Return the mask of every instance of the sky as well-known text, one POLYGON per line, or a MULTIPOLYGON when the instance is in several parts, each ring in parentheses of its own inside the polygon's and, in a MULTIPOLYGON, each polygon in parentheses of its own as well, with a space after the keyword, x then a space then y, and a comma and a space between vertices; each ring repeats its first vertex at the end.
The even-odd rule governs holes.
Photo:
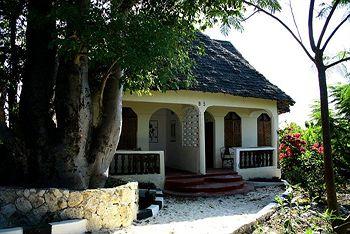
MULTIPOLYGON (((319 99, 319 92, 316 69, 312 62, 297 43, 283 27, 271 18, 259 12, 244 23, 244 29, 242 33, 233 29, 227 36, 221 34, 219 25, 203 32, 214 39, 226 40, 231 42, 243 55, 253 67, 265 76, 271 82, 279 87, 294 99, 296 103, 291 109, 290 113, 280 115, 280 124, 284 124, 287 122, 295 122, 303 126, 305 121, 309 119, 311 111, 311 106, 315 100, 319 99)), ((292 1, 292 7, 301 36, 305 44, 308 43, 307 25, 308 1, 301 0, 297 1, 292 1)), ((341 50, 350 49, 350 20, 340 29, 327 48, 326 53, 330 56, 341 50)), ((339 66, 332 69, 327 72, 327 77, 328 84, 332 84, 340 82, 346 82, 344 75, 344 66, 339 66)), ((292 19, 288 0, 282 3, 282 12, 277 14, 292 28, 295 29, 292 19)), ((329 26, 330 31, 325 34, 325 39, 334 26, 345 16, 341 9, 334 17, 329 26)), ((323 20, 317 20, 314 22, 315 34, 318 35, 320 30, 323 25, 323 20)), ((350 69, 350 61, 346 66, 350 69)))

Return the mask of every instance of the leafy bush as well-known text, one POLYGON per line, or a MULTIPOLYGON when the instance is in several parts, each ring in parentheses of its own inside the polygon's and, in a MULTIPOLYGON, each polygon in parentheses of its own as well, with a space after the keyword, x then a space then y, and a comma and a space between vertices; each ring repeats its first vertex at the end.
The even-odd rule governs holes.
MULTIPOLYGON (((282 177, 293 184, 298 184, 309 192, 312 197, 321 197, 325 190, 324 178, 324 174, 322 135, 320 105, 316 102, 311 109, 313 109, 310 121, 306 122, 304 129, 294 123, 291 124, 279 132, 280 142, 280 163, 282 170, 282 177)), ((330 107, 330 120, 331 139, 332 155, 335 177, 335 181, 338 188, 346 188, 346 184, 349 183, 350 175, 350 84, 340 84, 330 88, 332 101, 334 105, 330 107)))
POLYGON ((303 134, 304 132, 302 129, 294 124, 280 131, 280 136, 279 157, 282 170, 282 177, 292 184, 299 184, 309 192, 310 196, 317 198, 321 197, 324 192, 323 167, 323 160, 322 156, 323 152, 323 146, 318 142, 308 142, 302 138, 314 139, 307 134, 303 134))

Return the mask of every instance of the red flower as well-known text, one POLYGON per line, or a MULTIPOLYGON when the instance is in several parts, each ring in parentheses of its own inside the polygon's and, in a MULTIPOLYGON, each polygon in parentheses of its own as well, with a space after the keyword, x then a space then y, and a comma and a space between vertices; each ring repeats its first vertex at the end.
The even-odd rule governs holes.
POLYGON ((286 158, 286 154, 282 153, 280 153, 279 158, 281 160, 285 158, 286 158))
POLYGON ((293 155, 293 153, 290 147, 288 147, 290 146, 286 147, 286 153, 288 157, 294 156, 293 155))
POLYGON ((279 150, 282 150, 285 146, 285 144, 281 143, 279 147, 279 150))
POLYGON ((311 149, 315 151, 320 154, 323 154, 324 150, 324 148, 322 144, 318 143, 314 143, 311 147, 311 149))
POLYGON ((318 149, 318 153, 321 154, 325 153, 324 152, 324 148, 322 144, 318 149))
POLYGON ((299 139, 301 135, 300 133, 296 133, 293 135, 294 137, 299 139))

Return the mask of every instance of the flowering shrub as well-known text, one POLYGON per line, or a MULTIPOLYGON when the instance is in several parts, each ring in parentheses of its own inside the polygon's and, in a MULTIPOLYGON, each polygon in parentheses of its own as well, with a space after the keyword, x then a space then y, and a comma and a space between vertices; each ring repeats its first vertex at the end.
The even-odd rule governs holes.
POLYGON ((295 125, 292 125, 279 132, 280 137, 279 156, 280 164, 282 171, 282 177, 292 184, 298 184, 309 192, 310 195, 315 198, 320 197, 324 192, 323 165, 323 145, 318 142, 307 142, 305 139, 311 140, 310 136, 305 137, 306 133, 300 128, 295 125))
POLYGON ((279 150, 279 154, 280 164, 282 168, 283 177, 292 183, 297 184, 302 183, 302 177, 300 176, 303 172, 302 163, 302 156, 305 152, 305 148, 306 142, 301 139, 301 133, 292 133, 292 128, 287 128, 282 134, 281 136, 279 150))

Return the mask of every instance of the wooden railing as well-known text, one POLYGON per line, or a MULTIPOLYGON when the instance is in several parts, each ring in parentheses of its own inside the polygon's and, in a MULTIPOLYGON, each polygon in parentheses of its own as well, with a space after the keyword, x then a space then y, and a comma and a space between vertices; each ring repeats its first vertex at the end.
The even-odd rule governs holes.
POLYGON ((273 150, 254 150, 250 151, 240 151, 239 160, 239 168, 243 169, 248 168, 253 168, 264 167, 273 166, 273 150))
POLYGON ((111 165, 110 175, 134 175, 155 174, 161 174, 161 168, 162 154, 158 152, 153 152, 131 151, 117 151, 114 157, 114 160, 111 165))

